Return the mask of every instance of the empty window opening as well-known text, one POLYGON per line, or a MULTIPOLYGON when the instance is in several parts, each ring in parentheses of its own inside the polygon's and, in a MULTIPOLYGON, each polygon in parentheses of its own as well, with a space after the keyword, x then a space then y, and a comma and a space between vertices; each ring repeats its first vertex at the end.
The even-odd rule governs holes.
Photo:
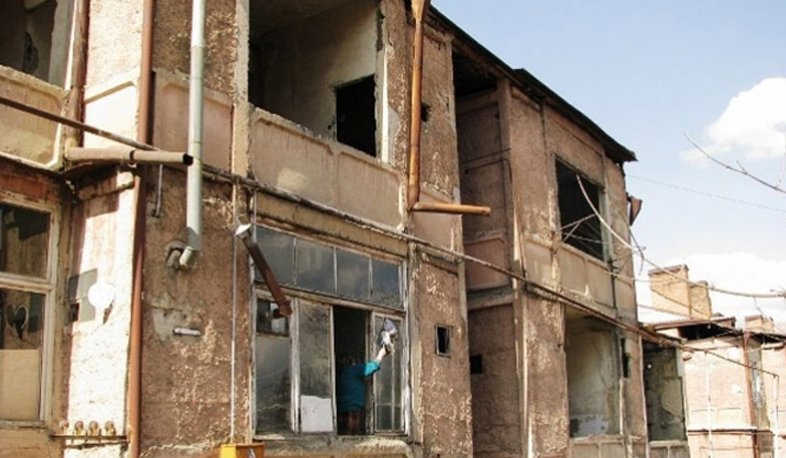
POLYGON ((70 12, 72 0, 35 0, 31 1, 15 0, 2 0, 0 4, 0 41, 3 45, 0 49, 0 64, 31 75, 54 84, 62 85, 65 73, 70 12))
POLYGON ((342 86, 336 89, 336 108, 337 140, 355 148, 371 156, 376 156, 376 129, 375 106, 375 88, 374 77, 370 76, 353 83, 342 86))
POLYGON ((290 0, 286 1, 250 0, 249 84, 249 101, 257 107, 288 119, 321 136, 336 139, 371 155, 376 155, 375 76, 379 56, 377 48, 381 18, 377 0, 357 0, 350 2, 343 0, 290 0))
POLYGON ((337 430, 339 435, 364 435, 368 432, 366 413, 371 400, 368 388, 374 379, 366 379, 373 368, 367 366, 366 340, 368 321, 368 312, 358 309, 336 306, 332 309, 334 313, 334 336, 335 358, 337 362, 336 377, 337 417, 338 421, 337 430))
POLYGON ((643 342, 643 373, 645 392, 648 434, 649 441, 687 440, 685 423, 683 377, 680 351, 675 348, 663 347, 653 343, 643 342))
POLYGON ((604 243, 601 223, 592 208, 601 211, 600 202, 600 192, 598 186, 557 160, 556 166, 558 185, 558 198, 562 241, 592 256, 604 260, 604 243), (582 184, 587 195, 589 202, 582 191, 582 184))
POLYGON ((626 339, 620 339, 620 344, 621 366, 622 374, 624 378, 630 378, 630 371, 631 357, 626 348, 626 339))
POLYGON ((484 373, 483 372, 483 359, 482 355, 471 355, 470 358, 470 375, 480 374, 484 373))
POLYGON ((618 434, 620 430, 619 419, 619 411, 620 375, 617 339, 613 328, 593 318, 577 314, 572 314, 566 318, 566 327, 565 346, 568 382, 570 433, 570 437, 584 437, 594 435, 618 434))
POLYGON ((441 326, 436 326, 436 353, 441 356, 449 356, 451 351, 450 342, 450 336, 451 332, 449 327, 441 326))

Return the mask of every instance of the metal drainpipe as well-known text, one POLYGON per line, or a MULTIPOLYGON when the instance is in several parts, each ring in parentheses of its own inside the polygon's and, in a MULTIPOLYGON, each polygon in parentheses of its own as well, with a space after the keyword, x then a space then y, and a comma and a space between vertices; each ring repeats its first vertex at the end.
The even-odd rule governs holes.
POLYGON ((194 164, 188 169, 187 182, 187 245, 179 259, 180 266, 184 268, 190 268, 193 264, 201 245, 202 221, 202 162, 203 132, 204 56, 205 0, 194 0, 192 8, 192 20, 191 53, 189 97, 189 133, 188 154, 194 158, 194 164))
MULTIPOLYGON (((141 379, 143 320, 142 299, 146 236, 146 202, 147 198, 145 173, 146 166, 139 164, 134 180, 135 204, 135 213, 133 259, 133 279, 130 330, 127 405, 127 434, 129 443, 128 458, 139 458, 141 438, 141 379)), ((143 143, 150 143, 150 131, 152 83, 152 47, 154 26, 154 0, 145 0, 143 9, 142 42, 139 89, 137 139, 143 143)))
POLYGON ((420 194, 420 154, 421 132, 421 118, 423 47, 424 36, 423 23, 431 0, 412 0, 412 10, 415 23, 415 30, 413 48, 413 62, 411 106, 409 173, 407 199, 408 209, 412 210, 415 204, 419 202, 420 194))

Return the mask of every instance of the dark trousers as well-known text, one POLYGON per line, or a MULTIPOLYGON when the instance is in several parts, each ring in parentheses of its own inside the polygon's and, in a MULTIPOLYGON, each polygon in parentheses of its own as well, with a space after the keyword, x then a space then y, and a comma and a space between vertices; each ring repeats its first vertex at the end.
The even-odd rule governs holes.
POLYGON ((360 411, 338 412, 338 435, 364 435, 365 423, 365 411, 360 411))

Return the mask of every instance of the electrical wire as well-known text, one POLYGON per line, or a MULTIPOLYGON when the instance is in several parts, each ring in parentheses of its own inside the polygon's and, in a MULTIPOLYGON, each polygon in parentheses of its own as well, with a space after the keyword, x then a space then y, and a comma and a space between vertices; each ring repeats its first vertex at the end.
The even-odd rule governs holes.
MULTIPOLYGON (((755 298, 786 298, 786 291, 773 293, 754 293, 734 291, 722 288, 719 288, 709 284, 697 283, 670 273, 670 272, 642 255, 641 258, 643 261, 683 282, 693 285, 705 286, 712 291, 724 294, 742 297, 755 298)), ((632 251, 634 251, 632 246, 611 227, 600 214, 591 201, 584 186, 580 175, 575 175, 583 195, 592 210, 606 229, 618 240, 626 247, 632 251)))
POLYGON ((753 202, 729 197, 689 188, 665 182, 630 174, 626 174, 626 177, 662 186, 709 197, 715 198, 721 200, 749 206, 780 213, 786 213, 786 209, 778 208, 760 204, 753 202))

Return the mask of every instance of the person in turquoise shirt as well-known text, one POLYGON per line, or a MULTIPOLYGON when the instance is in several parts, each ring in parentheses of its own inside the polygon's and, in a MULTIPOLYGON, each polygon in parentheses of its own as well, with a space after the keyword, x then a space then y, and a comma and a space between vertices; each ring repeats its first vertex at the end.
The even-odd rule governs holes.
POLYGON ((365 363, 359 363, 352 361, 341 371, 338 379, 337 390, 338 435, 364 435, 366 402, 365 379, 380 370, 382 361, 389 353, 389 344, 381 348, 375 359, 365 363))

